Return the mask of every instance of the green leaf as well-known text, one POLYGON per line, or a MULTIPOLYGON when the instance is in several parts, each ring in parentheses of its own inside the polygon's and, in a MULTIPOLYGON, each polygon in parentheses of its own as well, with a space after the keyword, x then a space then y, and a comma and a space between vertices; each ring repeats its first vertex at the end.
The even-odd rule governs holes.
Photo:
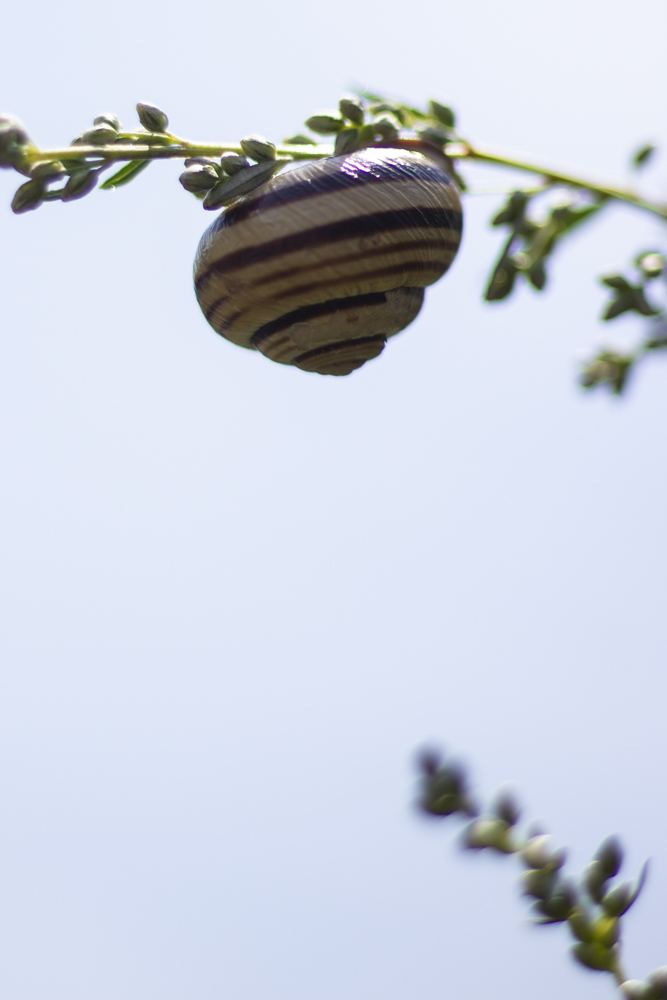
POLYGON ((630 291, 633 287, 622 275, 616 274, 603 276, 600 280, 600 282, 609 287, 623 292, 630 291))
POLYGON ((651 143, 647 143, 635 152, 632 158, 632 165, 635 169, 639 169, 647 164, 657 147, 651 143))
POLYGON ((105 190, 109 190, 128 183, 149 165, 151 161, 147 160, 134 160, 127 163, 119 170, 100 185, 100 189, 105 190))
POLYGON ((498 263, 494 270, 484 295, 485 301, 499 301, 509 296, 513 289, 517 273, 517 269, 515 264, 509 256, 503 256, 498 263))
POLYGON ((453 128, 455 125, 455 115, 451 108, 443 105, 436 101, 431 99, 429 103, 429 108, 431 115, 441 123, 448 127, 453 128))
POLYGON ((626 295, 622 295, 611 301, 603 312, 602 319, 606 321, 610 320, 628 311, 632 311, 634 307, 632 296, 626 295))

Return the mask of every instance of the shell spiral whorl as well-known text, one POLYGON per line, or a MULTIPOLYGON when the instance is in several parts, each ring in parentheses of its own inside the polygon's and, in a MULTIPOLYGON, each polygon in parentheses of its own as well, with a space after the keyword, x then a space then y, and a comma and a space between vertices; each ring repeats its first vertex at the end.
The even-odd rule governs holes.
POLYGON ((321 374, 346 375, 381 353, 388 338, 403 330, 417 315, 424 299, 424 287, 437 281, 449 267, 460 244, 462 219, 459 191, 443 168, 427 155, 410 149, 372 147, 308 163, 279 175, 223 212, 202 235, 194 265, 196 295, 206 318, 218 333, 240 346, 260 351, 272 360, 321 374))

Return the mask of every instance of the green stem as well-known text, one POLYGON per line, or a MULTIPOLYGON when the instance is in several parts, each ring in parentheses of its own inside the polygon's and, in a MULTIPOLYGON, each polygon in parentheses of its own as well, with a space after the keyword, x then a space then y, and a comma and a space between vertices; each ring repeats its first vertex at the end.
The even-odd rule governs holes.
MULTIPOLYGON (((95 159, 109 161, 117 161, 188 158, 195 156, 217 157, 226 152, 243 153, 239 143, 195 143, 168 134, 173 143, 166 145, 155 145, 132 143, 103 146, 71 146, 46 150, 32 149, 26 155, 27 162, 32 163, 55 160, 95 159)), ((541 176, 550 184, 560 184, 591 192, 601 197, 624 202, 667 220, 667 205, 651 202, 631 190, 592 181, 511 155, 496 152, 462 141, 445 145, 445 154, 453 160, 469 160, 517 169, 541 176)), ((310 160, 324 158, 333 154, 333 146, 324 144, 299 146, 282 145, 277 147, 277 155, 290 157, 295 160, 310 160)))
POLYGON ((625 202, 658 216, 663 219, 667 219, 667 206, 646 200, 631 190, 598 183, 513 156, 499 153, 463 142, 448 143, 445 147, 445 154, 455 160, 474 160, 525 171, 545 177, 548 181, 589 191, 603 197, 625 202))
MULTIPOLYGON (((26 154, 27 163, 33 163, 56 160, 85 160, 92 157, 102 160, 115 160, 119 161, 179 158, 183 159, 195 156, 203 156, 216 157, 227 151, 243 153, 240 143, 225 143, 215 144, 189 143, 163 146, 132 144, 123 145, 119 144, 100 146, 70 146, 46 150, 34 149, 26 154)), ((332 155, 333 147, 324 145, 309 146, 277 146, 278 156, 288 156, 296 160, 317 159, 332 155)))

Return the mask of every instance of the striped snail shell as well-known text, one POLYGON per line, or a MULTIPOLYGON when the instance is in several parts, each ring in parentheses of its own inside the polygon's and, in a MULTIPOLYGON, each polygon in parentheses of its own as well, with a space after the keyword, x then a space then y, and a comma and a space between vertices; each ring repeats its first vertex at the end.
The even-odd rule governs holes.
POLYGON ((462 219, 459 192, 445 169, 447 163, 438 149, 428 156, 418 141, 402 140, 401 148, 376 146, 303 164, 278 176, 224 210, 202 236, 194 266, 196 295, 206 318, 217 332, 239 346, 258 350, 272 360, 321 374, 346 375, 381 353, 387 340, 408 326, 418 314, 424 298, 424 288, 438 280, 449 268, 460 244, 462 219))

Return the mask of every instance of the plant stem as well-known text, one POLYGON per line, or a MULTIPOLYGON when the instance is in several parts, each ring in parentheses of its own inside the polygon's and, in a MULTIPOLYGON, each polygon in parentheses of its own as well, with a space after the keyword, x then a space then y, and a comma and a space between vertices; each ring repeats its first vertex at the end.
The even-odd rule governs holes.
POLYGON ((646 200, 631 190, 590 181, 572 174, 563 172, 511 155, 496 152, 464 142, 448 143, 445 147, 445 154, 455 160, 473 160, 521 170, 540 175, 550 182, 590 191, 605 198, 609 198, 625 202, 667 220, 667 206, 646 200))
MULTIPOLYGON (((70 146, 46 150, 35 149, 26 154, 27 163, 35 163, 56 160, 84 160, 93 157, 103 160, 114 160, 121 161, 155 159, 186 158, 197 156, 215 157, 229 151, 239 153, 243 152, 239 143, 204 144, 200 143, 177 144, 162 146, 131 144, 123 145, 119 144, 99 146, 70 146)), ((296 160, 317 159, 332 155, 333 148, 327 145, 309 146, 277 146, 278 156, 289 156, 296 160)))
MULTIPOLYGON (((518 156, 497 152, 462 141, 449 143, 445 147, 445 153, 451 160, 469 160, 517 169, 544 177, 548 184, 559 184, 588 191, 600 197, 624 202, 667 220, 667 205, 649 201, 632 190, 591 181, 581 177, 537 164, 518 156)), ((154 145, 133 143, 98 146, 70 146, 46 150, 32 149, 25 155, 28 163, 58 160, 87 160, 91 158, 107 161, 118 161, 184 158, 196 156, 218 157, 225 152, 243 153, 240 143, 199 143, 186 141, 174 136, 166 136, 173 142, 168 145, 154 145)), ((277 147, 277 155, 290 157, 296 161, 318 159, 333 155, 333 146, 326 144, 296 146, 282 145, 277 147)))

